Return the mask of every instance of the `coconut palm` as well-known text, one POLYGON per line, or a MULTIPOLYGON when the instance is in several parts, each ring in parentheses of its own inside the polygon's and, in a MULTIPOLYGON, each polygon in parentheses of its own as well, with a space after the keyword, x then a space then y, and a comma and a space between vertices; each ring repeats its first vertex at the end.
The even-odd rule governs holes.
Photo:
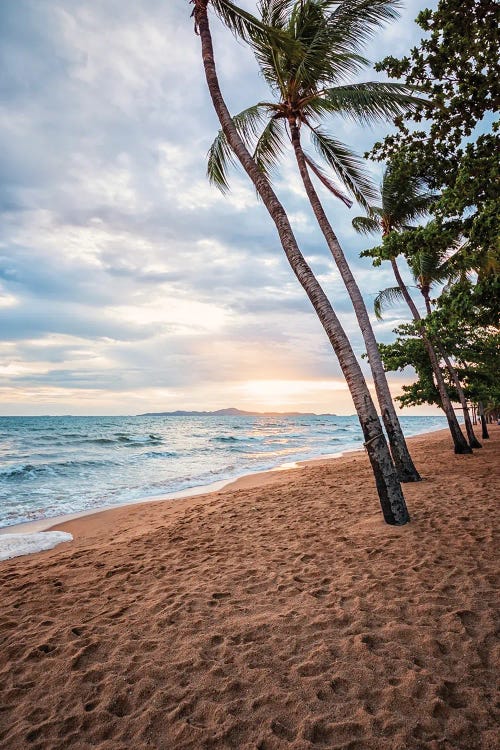
MULTIPOLYGON (((410 260, 410 268, 415 279, 416 285, 423 297, 426 311, 428 315, 432 315, 432 308, 430 295, 432 287, 437 284, 448 283, 452 282, 456 273, 453 263, 453 258, 448 258, 448 249, 441 250, 435 246, 422 248, 410 260)), ((441 341, 437 336, 433 335, 432 341, 442 358, 454 384, 463 412, 468 441, 471 448, 482 448, 481 444, 475 436, 465 393, 457 372, 441 341)))
MULTIPOLYGON (((200 37, 203 64, 209 93, 229 147, 253 183, 276 227, 284 251, 292 269, 309 298, 336 354, 350 390, 364 436, 365 445, 373 471, 384 518, 388 524, 403 525, 410 519, 396 472, 375 407, 361 369, 346 335, 328 299, 300 251, 285 211, 271 187, 269 181, 249 152, 229 112, 221 92, 217 75, 207 9, 208 0, 193 0, 195 27, 200 37)), ((222 0, 212 0, 213 8, 231 28, 246 36, 262 29, 260 22, 249 20, 248 15, 242 16, 233 5, 222 0)))
MULTIPOLYGON (((431 289, 434 284, 441 284, 449 280, 449 269, 446 256, 440 251, 433 248, 423 248, 409 259, 409 267, 412 273, 417 288, 423 297, 427 314, 432 316, 432 309, 430 295, 431 289)), ((481 444, 475 436, 466 397, 457 372, 440 339, 434 334, 430 338, 434 349, 440 355, 450 375, 458 396, 463 412, 468 441, 471 448, 482 448, 481 444)), ((398 287, 380 292, 375 301, 375 309, 377 317, 381 317, 382 309, 387 300, 394 301, 400 294, 402 299, 404 297, 398 281, 398 287)), ((422 319, 415 317, 415 313, 412 309, 414 320, 422 319)))
MULTIPOLYGON (((362 295, 311 179, 312 174, 332 193, 350 207, 352 202, 327 174, 332 170, 351 194, 365 206, 378 194, 363 168, 361 158, 319 126, 325 115, 349 118, 359 123, 373 123, 411 110, 420 100, 413 97, 409 88, 400 84, 376 82, 348 84, 344 81, 369 63, 358 53, 363 43, 383 22, 394 17, 396 3, 361 0, 340 3, 321 0, 262 0, 260 7, 263 23, 277 31, 291 42, 277 47, 272 36, 260 33, 251 35, 251 44, 263 75, 273 94, 273 101, 260 102, 235 116, 233 121, 241 137, 253 151, 253 155, 263 173, 268 174, 276 166, 290 142, 309 201, 350 297, 364 339, 382 416, 389 439, 393 458, 401 481, 418 481, 420 477, 410 456, 392 399, 375 337, 362 295), (303 148, 304 130, 324 163, 319 165, 303 148)), ((209 153, 208 177, 224 191, 228 188, 227 171, 232 155, 225 134, 221 129, 209 153)))
MULTIPOLYGON (((426 190, 424 180, 418 177, 406 177, 403 181, 396 171, 386 168, 381 188, 381 205, 369 207, 369 216, 355 218, 352 223, 357 232, 368 234, 381 231, 383 239, 388 238, 391 233, 408 231, 414 228, 410 223, 427 214, 435 199, 433 195, 426 190)), ((389 259, 397 282, 397 287, 387 289, 380 293, 375 301, 375 314, 380 317, 384 305, 402 299, 406 302, 416 323, 430 360, 443 410, 447 418, 456 453, 470 453, 471 449, 462 432, 449 396, 435 349, 435 340, 431 338, 415 303, 402 277, 395 255, 389 255, 389 259)), ((442 252, 427 248, 418 253, 409 261, 418 287, 422 293, 426 302, 430 306, 429 294, 432 283, 443 281, 449 276, 442 252)), ((446 361, 455 384, 459 385, 464 416, 469 423, 467 430, 473 445, 478 442, 474 435, 465 397, 456 373, 447 356, 446 361)))

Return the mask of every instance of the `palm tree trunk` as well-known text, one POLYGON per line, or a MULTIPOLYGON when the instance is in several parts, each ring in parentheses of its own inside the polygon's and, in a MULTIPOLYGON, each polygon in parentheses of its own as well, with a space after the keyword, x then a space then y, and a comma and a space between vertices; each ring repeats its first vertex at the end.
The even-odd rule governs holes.
POLYGON ((292 269, 308 296, 326 332, 338 359, 352 397, 364 435, 365 445, 374 474, 377 489, 385 521, 392 525, 402 525, 408 522, 409 516, 396 472, 378 416, 360 367, 348 340, 323 290, 300 252, 285 211, 272 189, 268 181, 258 168, 238 134, 221 93, 216 70, 207 12, 207 0, 194 0, 194 13, 196 25, 201 40, 202 56, 207 85, 222 128, 232 149, 253 183, 276 226, 285 253, 292 269))
POLYGON ((460 428, 452 403, 448 394, 437 356, 431 343, 427 335, 425 327, 419 312, 400 274, 396 260, 392 258, 391 263, 397 283, 406 302, 412 314, 414 321, 419 324, 419 332, 430 360, 442 406, 446 416, 454 445, 454 451, 458 454, 467 454, 472 452, 460 428))
MULTIPOLYGON (((465 427, 469 444, 471 448, 482 448, 481 444, 477 439, 474 432, 464 391, 455 368, 452 363, 439 339, 433 338, 433 342, 437 348, 443 360, 455 386, 460 403, 463 411, 465 427)), ((429 294, 421 290, 424 298, 427 313, 431 315, 432 311, 429 294)))
POLYGON ((479 401, 478 405, 480 418, 482 427, 482 439, 489 439, 490 436, 488 432, 486 419, 484 411, 484 407, 482 401, 479 401))
POLYGON ((439 342, 437 342, 437 346, 454 383, 463 412, 466 431, 470 447, 475 449, 482 448, 482 444, 478 440, 475 435, 471 420, 470 413, 464 391, 455 368, 439 342))
POLYGON ((379 350, 362 295, 323 207, 310 177, 300 139, 300 131, 294 119, 290 118, 289 122, 292 143, 301 177, 312 209, 339 271, 352 303, 366 348, 382 417, 389 440, 392 456, 401 482, 419 481, 421 478, 412 460, 396 413, 379 350))

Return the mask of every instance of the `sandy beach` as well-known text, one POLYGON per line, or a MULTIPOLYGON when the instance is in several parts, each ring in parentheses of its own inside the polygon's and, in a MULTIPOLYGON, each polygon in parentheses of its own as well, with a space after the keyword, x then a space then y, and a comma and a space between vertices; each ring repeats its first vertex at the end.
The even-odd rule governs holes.
POLYGON ((74 541, 49 551, 0 563, 0 746, 6 750, 90 749, 109 750, 236 748, 260 750, 306 750, 313 747, 358 750, 494 750, 500 745, 496 683, 498 672, 498 542, 495 538, 499 484, 498 453, 500 430, 495 424, 483 448, 470 456, 454 456, 446 431, 410 439, 412 452, 425 481, 404 488, 413 522, 400 529, 383 524, 366 456, 361 452, 309 464, 298 469, 246 477, 216 493, 174 501, 125 506, 55 526, 74 535, 74 541))

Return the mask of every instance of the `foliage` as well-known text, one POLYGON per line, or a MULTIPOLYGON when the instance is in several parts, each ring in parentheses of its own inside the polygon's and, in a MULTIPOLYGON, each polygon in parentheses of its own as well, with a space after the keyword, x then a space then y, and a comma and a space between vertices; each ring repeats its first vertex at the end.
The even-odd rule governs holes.
POLYGON ((427 103, 421 103, 403 117, 395 118, 399 131, 374 146, 374 158, 390 159, 394 169, 421 177, 431 188, 442 191, 433 209, 435 219, 443 229, 454 231, 456 240, 467 239, 469 252, 495 248, 497 253, 500 230, 498 206, 499 160, 500 141, 497 123, 492 123, 492 115, 497 111, 500 98, 498 67, 498 28, 500 21, 500 5, 490 0, 440 0, 436 10, 423 10, 416 20, 427 36, 401 60, 389 56, 376 66, 394 78, 403 78, 406 85, 416 85, 427 94, 427 103), (409 121, 417 123, 427 120, 427 128, 411 131, 409 121))
POLYGON ((417 23, 427 35, 403 59, 387 57, 375 67, 386 72, 391 78, 405 79, 406 84, 418 87, 428 95, 429 105, 422 104, 408 117, 417 122, 430 118, 430 130, 411 133, 402 118, 398 122, 400 133, 387 139, 384 145, 379 144, 378 149, 386 157, 392 155, 401 142, 416 148, 420 155, 424 153, 432 159, 433 151, 443 159, 454 158, 464 138, 470 137, 476 125, 489 113, 497 110, 500 97, 498 70, 498 29, 500 21, 500 5, 492 0, 440 0, 435 10, 425 9, 417 16, 417 23))
MULTIPOLYGON (((427 95, 428 104, 422 103, 404 116, 395 118, 398 131, 375 146, 372 155, 379 159, 389 159, 388 174, 405 204, 405 182, 418 184, 432 196, 427 207, 432 219, 423 226, 414 227, 414 221, 386 222, 383 241, 379 246, 363 252, 379 266, 382 260, 404 255, 421 290, 432 278, 435 297, 431 313, 425 317, 425 327, 431 339, 439 340, 453 360, 469 398, 498 405, 500 290, 499 218, 498 203, 499 166, 498 157, 500 142, 497 123, 491 121, 500 101, 498 70, 498 28, 500 20, 500 5, 486 0, 439 0, 436 10, 423 10, 416 20, 425 33, 420 43, 400 60, 389 56, 375 67, 409 86, 416 86, 427 95)), ((400 402, 409 405, 426 402, 435 403, 435 394, 423 362, 423 350, 405 328, 399 327, 395 344, 380 346, 388 369, 398 369, 405 363, 414 365, 418 376, 417 383, 404 389, 400 402)), ((366 219, 358 219, 356 229, 368 232, 370 220, 381 218, 375 209, 366 219)), ((387 202, 393 191, 389 180, 387 202)))
POLYGON ((389 344, 379 344, 379 349, 386 371, 401 371, 408 367, 412 367, 416 371, 417 379, 414 383, 407 385, 402 385, 402 394, 396 398, 402 407, 430 404, 441 407, 441 402, 438 391, 434 383, 432 368, 420 334, 413 323, 407 323, 400 326, 393 331, 398 335, 396 341, 389 344))
MULTIPOLYGON (((319 164, 307 153, 306 160, 308 167, 329 190, 349 206, 352 202, 328 176, 332 171, 353 197, 366 207, 376 199, 377 192, 360 158, 346 145, 331 136, 321 125, 324 117, 341 117, 363 123, 379 122, 417 109, 423 101, 414 95, 414 88, 400 83, 380 82, 346 83, 347 79, 367 66, 368 62, 360 53, 364 43, 387 21, 397 17, 398 0, 262 0, 260 4, 261 23, 274 31, 265 36, 260 29, 247 35, 263 76, 269 85, 274 98, 250 107, 234 117, 234 122, 242 139, 250 149, 262 172, 270 177, 287 145, 287 129, 291 122, 309 133, 311 145, 320 157, 319 164), (275 33, 279 36, 279 44, 275 40, 275 33)), ((208 163, 208 178, 223 190, 228 189, 228 172, 232 153, 221 130, 210 149, 208 163)))
MULTIPOLYGON (((426 324, 434 336, 438 335, 447 353, 453 357, 458 376, 463 385, 466 397, 473 402, 481 401, 490 409, 497 409, 500 405, 500 383, 498 377, 498 364, 500 360, 500 334, 497 329, 487 326, 483 327, 457 320, 453 321, 446 317, 440 319, 426 320, 426 324)), ((401 325, 393 331, 397 336, 396 341, 389 344, 378 344, 386 371, 400 371, 410 366, 416 370, 417 378, 414 383, 402 386, 402 395, 396 398, 402 407, 421 405, 426 403, 440 406, 439 396, 434 384, 429 360, 416 326, 412 323, 401 325)), ((452 383, 448 380, 446 386, 451 398, 456 400, 456 394, 452 383)))

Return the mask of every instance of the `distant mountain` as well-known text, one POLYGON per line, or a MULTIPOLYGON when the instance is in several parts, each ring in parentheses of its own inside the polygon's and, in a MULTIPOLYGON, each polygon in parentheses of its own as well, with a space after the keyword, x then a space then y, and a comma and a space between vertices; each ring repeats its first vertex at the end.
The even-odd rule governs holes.
POLYGON ((176 417, 189 416, 253 416, 276 417, 327 416, 337 416, 333 414, 324 414, 318 415, 314 413, 290 412, 262 412, 246 411, 235 408, 226 408, 213 411, 195 411, 179 410, 167 412, 152 412, 136 415, 141 417, 148 416, 172 416, 176 417))

